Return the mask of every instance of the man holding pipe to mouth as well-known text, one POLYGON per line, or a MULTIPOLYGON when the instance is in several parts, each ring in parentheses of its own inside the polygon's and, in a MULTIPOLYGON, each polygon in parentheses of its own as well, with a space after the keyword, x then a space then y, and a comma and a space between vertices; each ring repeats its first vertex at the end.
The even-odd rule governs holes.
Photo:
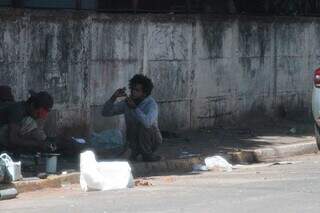
POLYGON ((135 162, 140 154, 144 161, 158 161, 162 158, 154 154, 158 147, 162 142, 162 137, 158 125, 158 106, 155 100, 150 96, 153 89, 153 83, 149 78, 140 74, 136 74, 129 82, 130 96, 127 96, 126 92, 126 88, 119 88, 104 105, 102 113, 103 116, 111 116, 123 114, 125 115, 126 127, 127 140, 131 149, 131 153, 130 160, 135 162), (125 99, 117 102, 118 97, 125 97, 125 99))

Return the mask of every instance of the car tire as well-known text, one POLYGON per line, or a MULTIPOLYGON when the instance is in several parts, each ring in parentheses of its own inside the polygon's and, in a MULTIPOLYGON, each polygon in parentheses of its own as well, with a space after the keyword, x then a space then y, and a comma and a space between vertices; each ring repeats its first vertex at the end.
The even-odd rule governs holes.
POLYGON ((318 148, 320 151, 320 129, 316 123, 314 125, 315 137, 318 148))

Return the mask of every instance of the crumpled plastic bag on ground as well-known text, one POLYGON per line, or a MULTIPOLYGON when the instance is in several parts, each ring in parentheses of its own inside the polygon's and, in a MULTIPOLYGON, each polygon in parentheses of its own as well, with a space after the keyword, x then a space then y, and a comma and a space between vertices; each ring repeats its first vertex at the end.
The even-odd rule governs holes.
POLYGON ((232 165, 226 161, 223 157, 219 156, 212 156, 214 157, 209 157, 205 158, 205 163, 206 167, 210 170, 225 171, 229 172, 232 171, 232 165))
POLYGON ((95 158, 95 154, 91 151, 87 151, 80 154, 80 183, 82 191, 101 191, 117 189, 130 188, 134 185, 133 181, 133 177, 131 172, 131 168, 128 162, 97 162, 95 158))
POLYGON ((212 156, 214 157, 209 157, 205 158, 205 164, 197 164, 193 165, 193 172, 197 172, 212 171, 224 171, 228 172, 232 171, 232 165, 227 162, 223 157, 219 156, 212 156))

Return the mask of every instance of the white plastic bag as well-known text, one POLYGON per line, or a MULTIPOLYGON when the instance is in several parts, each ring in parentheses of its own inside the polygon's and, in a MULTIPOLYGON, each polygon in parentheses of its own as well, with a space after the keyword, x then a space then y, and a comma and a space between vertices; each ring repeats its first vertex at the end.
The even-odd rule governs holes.
POLYGON ((219 156, 212 156, 214 157, 209 157, 205 158, 205 164, 208 169, 211 170, 228 171, 226 172, 232 171, 232 165, 226 161, 223 157, 219 156))
POLYGON ((133 177, 131 172, 131 168, 128 162, 97 162, 94 153, 91 151, 87 151, 80 154, 80 183, 82 191, 96 191, 94 190, 103 191, 108 190, 128 188, 133 187, 133 177))
POLYGON ((4 161, 9 172, 12 177, 12 181, 16 181, 21 179, 23 178, 21 174, 21 162, 13 162, 13 161, 9 155, 5 153, 4 153, 0 155, 0 158, 4 161))

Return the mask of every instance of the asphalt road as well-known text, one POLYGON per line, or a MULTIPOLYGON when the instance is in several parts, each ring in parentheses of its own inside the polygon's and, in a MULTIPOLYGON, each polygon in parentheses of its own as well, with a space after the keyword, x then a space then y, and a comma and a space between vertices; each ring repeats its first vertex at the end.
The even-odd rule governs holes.
POLYGON ((132 189, 102 192, 82 193, 77 185, 67 186, 61 189, 54 189, 22 194, 16 199, 7 201, 0 201, 0 213, 39 212, 43 213, 64 212, 92 212, 96 213, 111 212, 199 212, 235 212, 239 213, 258 212, 287 213, 300 212, 320 212, 320 154, 289 159, 294 164, 276 165, 261 165, 246 166, 228 173, 217 173, 211 172, 195 175, 188 174, 177 176, 154 177, 148 180, 153 186, 140 186, 132 189))

